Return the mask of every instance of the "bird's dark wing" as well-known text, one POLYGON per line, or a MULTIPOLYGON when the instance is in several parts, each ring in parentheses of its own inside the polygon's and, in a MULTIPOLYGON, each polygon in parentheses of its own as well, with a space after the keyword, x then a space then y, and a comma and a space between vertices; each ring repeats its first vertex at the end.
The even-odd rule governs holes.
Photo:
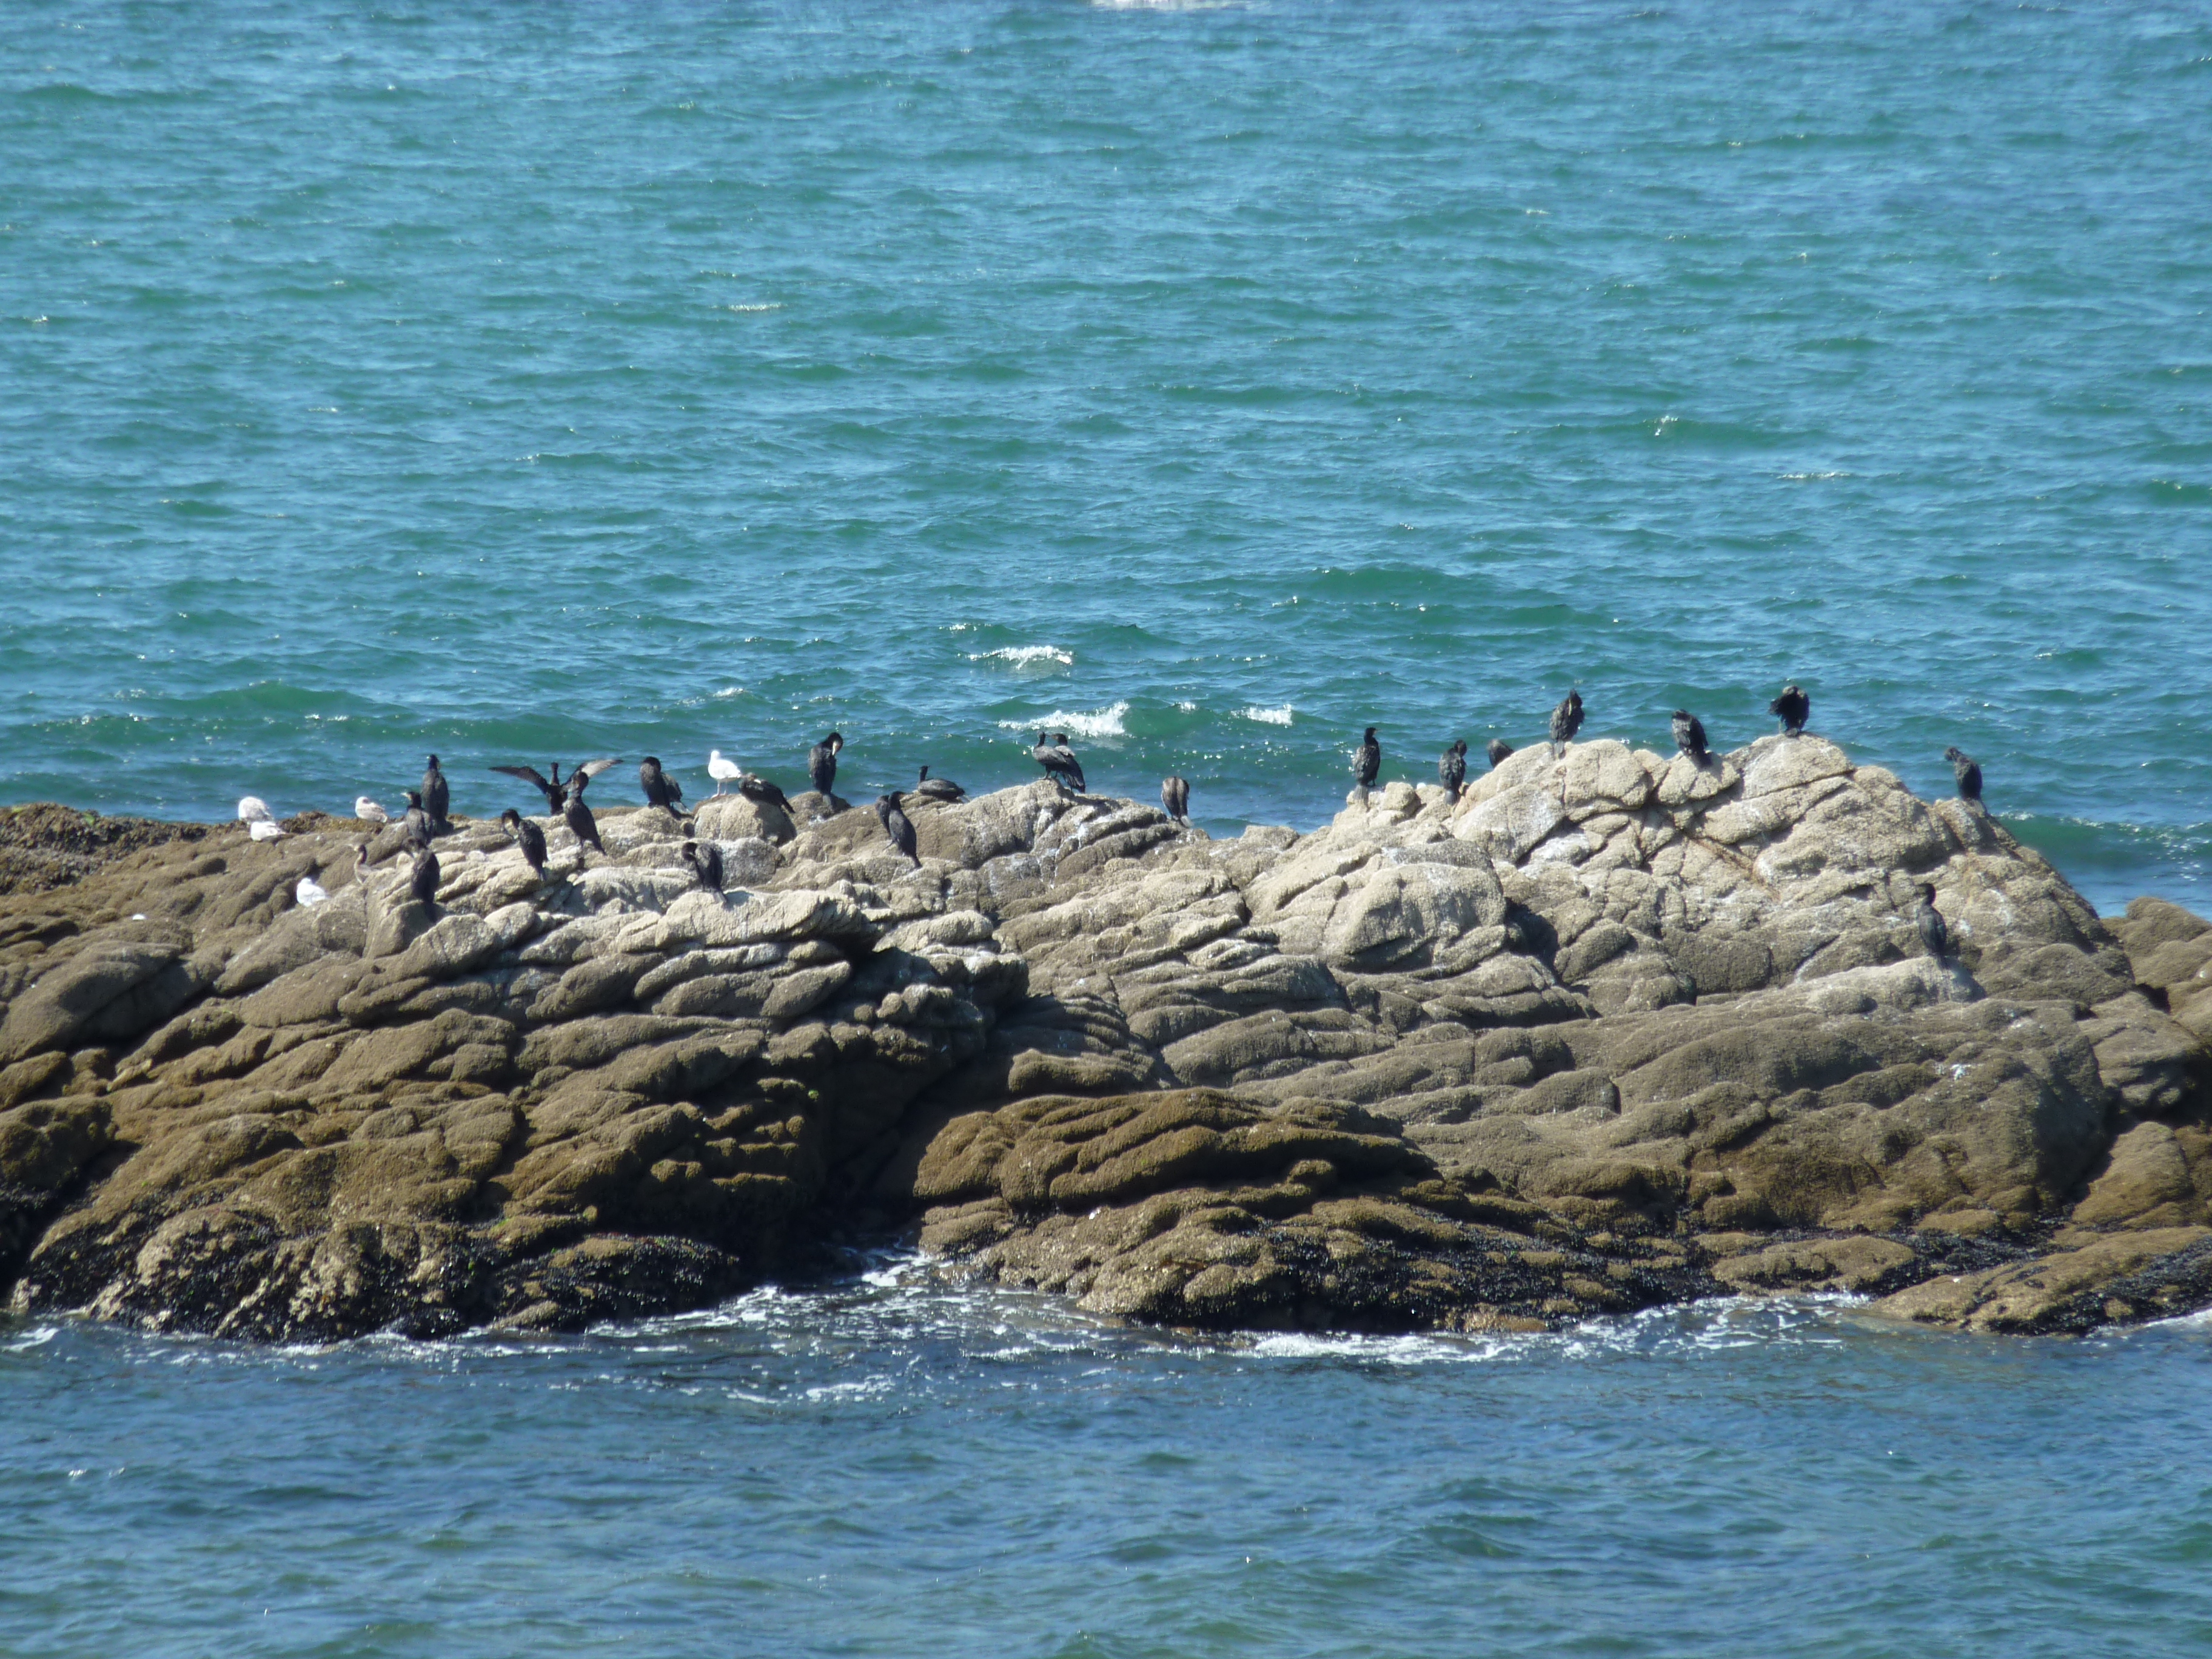
POLYGON ((556 792, 556 786, 552 785, 533 767, 523 766, 501 765, 489 768, 493 771, 528 781, 550 796, 556 792))

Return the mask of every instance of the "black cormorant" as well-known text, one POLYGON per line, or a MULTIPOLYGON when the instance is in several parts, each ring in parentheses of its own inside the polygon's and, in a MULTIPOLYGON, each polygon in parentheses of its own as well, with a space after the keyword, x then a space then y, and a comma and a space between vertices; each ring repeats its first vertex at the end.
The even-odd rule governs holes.
POLYGON ((1381 762, 1381 748, 1376 736, 1377 727, 1371 726, 1366 727, 1360 743, 1352 753, 1352 769, 1358 785, 1363 791, 1371 788, 1379 775, 1381 762))
POLYGON ((1065 734, 1060 734, 1057 744, 1049 740, 1049 734, 1041 732, 1032 750, 1032 757, 1061 788, 1078 794, 1087 793, 1087 786, 1080 763, 1066 744, 1065 734))
POLYGON ((1161 798, 1164 809, 1171 818, 1186 824, 1188 820, 1189 783, 1181 776, 1170 775, 1164 780, 1161 787, 1161 798))
POLYGON ((809 776, 816 791, 828 799, 832 797, 839 756, 845 742, 839 732, 833 730, 811 749, 808 762, 809 776))
POLYGON ((896 848, 919 868, 921 861, 918 855, 916 833, 911 822, 902 809, 900 793, 895 791, 878 797, 872 805, 886 834, 896 848))
POLYGON ((687 840, 683 843, 682 854, 691 866, 702 886, 718 894, 723 890, 724 875, 722 858, 719 847, 711 842, 702 845, 693 840, 687 840))
POLYGON ((410 890, 414 901, 434 908, 436 893, 441 881, 440 864, 434 851, 425 844, 416 854, 411 872, 410 890))
POLYGON ((579 865, 582 863, 582 848, 587 846, 606 854, 592 812, 583 799, 581 788, 578 788, 566 797, 561 807, 561 813, 567 825, 579 842, 579 865))
POLYGON ((1710 754, 1705 729, 1697 717, 1682 709, 1675 709, 1671 717, 1673 736, 1680 752, 1692 760, 1693 763, 1701 768, 1708 763, 1710 754))
POLYGON ((1929 955, 1940 963, 1948 957, 1948 937, 1947 924, 1935 905, 1936 890, 1931 884, 1923 884, 1914 913, 1914 923, 1929 955))
POLYGON ((1515 752, 1513 747, 1499 738, 1492 738, 1486 742, 1486 751, 1490 768, 1493 770, 1515 752))
POLYGON ((407 845, 416 849, 429 847, 434 833, 434 826, 418 790, 410 789, 404 792, 408 805, 403 818, 403 832, 407 845))
POLYGON ((1983 780, 1981 768, 1977 761, 1954 746, 1945 750, 1945 757, 1954 767, 1960 799, 1978 802, 1982 799, 1983 780))
POLYGON ((1583 721, 1583 702, 1577 689, 1571 689, 1570 693, 1553 711, 1550 720, 1549 730, 1554 759, 1563 754, 1565 744, 1573 739, 1583 721))
POLYGON ((1784 734, 1792 737, 1801 735, 1809 717, 1809 696, 1794 683, 1786 685, 1779 695, 1770 703, 1769 711, 1781 720, 1784 734))
POLYGON ((1467 769, 1466 759, 1467 744, 1465 739, 1458 739, 1438 757, 1439 781, 1455 799, 1464 788, 1467 769))
POLYGON ((918 781, 911 793, 930 800, 947 804, 961 803, 967 799, 967 793, 962 786, 948 779, 930 777, 928 765, 921 766, 918 781))
POLYGON ((506 829, 534 872, 543 880, 546 874, 547 846, 544 832, 536 823, 522 817, 515 809, 508 808, 503 811, 499 821, 506 829))
POLYGON ((450 795, 447 781, 441 769, 438 756, 434 753, 428 756, 427 769, 422 779, 421 791, 423 806, 434 827, 439 829, 447 828, 450 795))
POLYGON ((757 805, 774 805, 788 814, 793 809, 791 801, 779 786, 757 775, 748 773, 738 779, 738 791, 743 797, 757 805))
POLYGON ((647 805, 664 808, 673 817, 681 818, 683 793, 680 784, 665 774, 658 758, 649 755, 641 760, 639 775, 641 787, 647 805))

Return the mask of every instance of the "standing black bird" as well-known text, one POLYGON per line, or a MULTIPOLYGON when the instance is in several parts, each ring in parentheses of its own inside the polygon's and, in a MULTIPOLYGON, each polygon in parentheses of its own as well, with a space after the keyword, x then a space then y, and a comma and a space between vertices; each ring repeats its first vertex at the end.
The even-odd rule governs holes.
POLYGON ((1710 756, 1705 732, 1698 718, 1684 710, 1674 710, 1671 717, 1673 735, 1680 751, 1701 768, 1707 764, 1710 756))
POLYGON ((874 809, 888 836, 899 850, 919 868, 916 833, 911 822, 902 809, 902 795, 895 791, 878 797, 873 804, 874 809))
POLYGON ((564 821, 579 842, 579 866, 582 863, 582 848, 586 846, 596 849, 605 855, 605 852, 592 812, 583 799, 581 788, 576 788, 566 797, 560 810, 564 821))
POLYGON ((742 796, 757 805, 775 805, 787 813, 792 811, 792 804, 781 787, 768 780, 747 772, 738 779, 738 790, 742 796))
POLYGON ((1057 744, 1048 741, 1048 734, 1041 732, 1032 750, 1032 757, 1063 790, 1079 794, 1087 793, 1087 785, 1079 762, 1066 744, 1064 733, 1057 744))
POLYGON ((526 862, 542 881, 546 872, 547 847, 544 832, 536 823, 522 817, 515 809, 509 808, 502 812, 500 820, 522 853, 526 862))
POLYGON ((844 744, 844 740, 840 733, 833 730, 811 749, 808 763, 809 775, 816 791, 828 799, 832 796, 839 756, 844 744))
POLYGON ((1172 819, 1187 823, 1188 820, 1189 783, 1181 776, 1170 775, 1164 780, 1161 787, 1161 798, 1164 809, 1172 819))
POLYGON ((1466 760, 1467 744, 1464 739, 1458 739, 1438 757, 1439 781, 1455 799, 1464 789, 1467 768, 1466 760))
POLYGON ((427 848, 430 844, 434 831, 420 791, 410 789, 404 792, 408 805, 403 818, 403 831, 406 845, 416 849, 427 848))
POLYGON ((718 894, 723 890, 724 875, 722 858, 719 847, 710 841, 703 846, 693 840, 687 839, 683 845, 683 855, 692 866, 702 886, 718 894))
POLYGON ((441 879, 440 863, 434 852, 426 844, 415 855, 410 885, 410 895, 415 901, 433 908, 441 879))
POLYGON ((909 793, 930 800, 950 804, 966 800, 967 793, 962 786, 948 779, 930 777, 928 765, 921 766, 919 779, 915 789, 909 793))
POLYGON ((1493 770, 1515 752, 1514 748, 1499 738, 1492 737, 1486 744, 1486 752, 1490 768, 1493 770))
POLYGON ((1953 765, 1960 799, 1978 802, 1982 799, 1983 778, 1980 765, 1972 757, 1954 746, 1945 750, 1945 757, 1953 765))
POLYGON ((1571 689, 1570 693, 1553 711, 1550 720, 1550 735, 1554 759, 1563 754, 1565 744, 1573 739, 1583 721, 1583 702, 1577 689, 1571 689))
POLYGON ((434 827, 441 830, 447 826, 450 794, 448 782, 441 769, 438 755, 429 754, 421 787, 423 806, 434 827))
POLYGON ((1914 911, 1915 925, 1929 955, 1940 963, 1948 957, 1948 936, 1945 921, 1935 906, 1936 889, 1931 884, 1923 884, 1918 902, 1914 911))
POLYGON ((680 784, 665 773, 658 758, 648 755, 641 761, 639 772, 641 787, 648 805, 661 807, 680 820, 683 793, 680 784))
POLYGON ((1779 695, 1770 703, 1769 711, 1781 720, 1784 734, 1790 737, 1801 735, 1809 717, 1809 696, 1794 683, 1786 685, 1779 695))
POLYGON ((1361 742, 1352 753, 1352 769, 1358 786, 1363 790, 1370 789, 1378 776, 1381 762, 1381 749, 1376 736, 1377 727, 1371 726, 1365 728, 1361 742))

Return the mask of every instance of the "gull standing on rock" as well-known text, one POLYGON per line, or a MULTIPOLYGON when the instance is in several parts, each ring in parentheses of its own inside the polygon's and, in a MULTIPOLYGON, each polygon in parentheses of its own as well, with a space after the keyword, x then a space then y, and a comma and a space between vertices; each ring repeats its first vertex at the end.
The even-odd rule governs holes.
POLYGON ((718 748, 710 750, 708 768, 709 775, 716 782, 715 794, 720 795, 725 793, 723 786, 741 777, 742 769, 736 762, 727 759, 718 748))
POLYGON ((449 786, 440 767, 439 757, 434 753, 427 757, 427 768, 420 787, 423 806, 435 830, 448 829, 449 786))
POLYGON ((834 787, 839 756, 845 743, 842 734, 832 729, 821 742, 812 746, 809 754, 808 772, 814 788, 827 801, 834 799, 834 787))
POLYGON ((237 820, 248 823, 272 821, 272 815, 264 800, 256 796, 248 795, 241 798, 238 804, 237 820))
POLYGON ((1493 770, 1515 752, 1513 746, 1493 736, 1486 744, 1486 754, 1490 769, 1493 770))
POLYGON ((1781 720, 1784 735, 1794 738, 1802 734, 1809 717, 1809 696, 1799 687, 1793 683, 1784 686, 1781 693, 1769 704, 1769 711, 1781 720))
POLYGON ((521 851, 527 863, 542 882, 546 875, 547 845, 543 830, 534 823, 522 817, 515 809, 508 808, 502 813, 499 821, 521 851))
POLYGON ((354 807, 354 816, 357 820, 374 823, 386 823, 391 820, 388 812, 379 802, 366 795, 357 796, 354 807))
POLYGON ((1163 781, 1161 791, 1163 807, 1172 819, 1185 824, 1188 822, 1189 783, 1181 776, 1170 775, 1163 781))
POLYGON ((1577 688, 1571 688, 1569 694, 1553 710, 1550 718, 1549 731, 1553 757, 1556 760, 1564 754, 1565 746, 1574 738, 1583 721, 1583 702, 1577 688))
POLYGON ((872 805, 886 834, 896 848, 919 869, 921 863, 918 854, 916 833, 911 822, 902 810, 901 794, 895 791, 878 797, 872 805))
POLYGON ((683 843, 682 854, 693 869, 702 888, 720 894, 724 890, 724 868, 720 848, 711 842, 702 845, 691 838, 683 843))
POLYGON ((683 816, 681 806, 683 793, 680 784, 665 774, 658 757, 648 755, 641 761, 639 773, 641 787, 648 805, 660 807, 680 820, 683 816))
POLYGON ((1381 750, 1375 726, 1365 727, 1361 742, 1352 753, 1352 768, 1358 787, 1364 792, 1371 788, 1378 775, 1381 763, 1381 750))
POLYGON ((1981 768, 1974 758, 1954 746, 1945 750, 1945 758, 1953 764, 1960 798, 1964 800, 1978 802, 1982 799, 1983 779, 1981 768))
POLYGON ((1705 732, 1698 718, 1685 710, 1677 708, 1671 714, 1672 733, 1679 750, 1701 769, 1707 765, 1711 757, 1705 732))
POLYGON ((1933 884, 1923 883, 1914 912, 1914 924, 1930 957, 1941 963, 1948 958, 1949 949, 1948 927, 1935 903, 1936 890, 1933 884))
POLYGON ((1467 769, 1466 759, 1467 744, 1463 738, 1457 740, 1440 756, 1438 763, 1439 781, 1455 800, 1463 793, 1467 769))
POLYGON ((920 768, 919 779, 914 790, 909 793, 929 800, 952 805, 967 799, 967 791, 955 781, 943 778, 931 778, 929 766, 924 765, 920 768))
POLYGON ((1041 732, 1032 750, 1032 757, 1063 790, 1079 794, 1087 793, 1087 787, 1079 762, 1066 745, 1065 735, 1061 734, 1058 744, 1052 743, 1048 733, 1041 732))

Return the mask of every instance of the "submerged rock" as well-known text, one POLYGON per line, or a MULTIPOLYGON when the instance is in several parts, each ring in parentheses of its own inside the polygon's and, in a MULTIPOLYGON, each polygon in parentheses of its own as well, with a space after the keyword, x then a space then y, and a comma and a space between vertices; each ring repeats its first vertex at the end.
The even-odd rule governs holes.
POLYGON ((547 820, 552 873, 542 884, 495 824, 456 821, 434 908, 413 901, 398 858, 353 879, 351 827, 295 821, 282 841, 252 842, 241 826, 158 826, 100 842, 61 808, 21 809, 64 839, 49 856, 26 831, 0 910, 0 1280, 14 1304, 266 1339, 563 1325, 701 1304, 794 1265, 830 1233, 909 1228, 950 1267, 1069 1294, 1098 1312, 1198 1328, 1520 1328, 1729 1290, 1848 1289, 1899 1317, 1992 1329, 2070 1331, 2212 1304, 2212 924, 2153 900, 2110 926, 1975 804, 1923 801, 1810 735, 1693 763, 1601 741, 1516 753, 1458 798, 1405 785, 1355 795, 1327 828, 1213 840, 1146 805, 1034 784, 955 805, 910 800, 922 864, 910 866, 867 812, 781 811, 724 796, 686 827, 664 812, 605 812, 602 860, 547 820), (1930 961, 1911 919, 1920 883, 1935 884, 1955 954, 1930 961), (731 890, 701 891, 678 850, 686 832, 718 840, 731 890), (304 875, 331 899, 296 908, 304 875))

